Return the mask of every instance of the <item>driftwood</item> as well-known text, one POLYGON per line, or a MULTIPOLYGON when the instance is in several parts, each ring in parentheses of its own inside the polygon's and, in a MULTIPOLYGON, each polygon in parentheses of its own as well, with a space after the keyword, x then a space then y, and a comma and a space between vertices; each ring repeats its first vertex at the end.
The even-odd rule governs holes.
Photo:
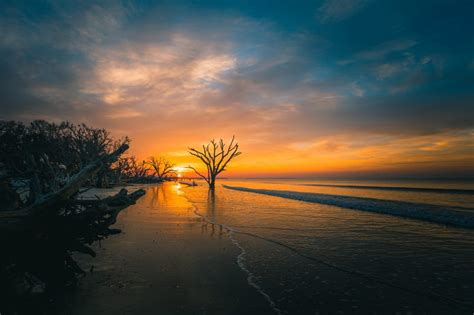
POLYGON ((6 301, 0 304, 0 312, 5 314, 14 313, 28 313, 47 304, 43 302, 37 305, 32 302, 53 300, 62 294, 64 288, 76 284, 77 276, 85 273, 72 257, 74 252, 95 256, 96 254, 90 246, 93 242, 102 240, 121 231, 110 227, 116 220, 118 213, 123 209, 136 202, 145 192, 141 189, 129 194, 126 189, 122 189, 119 193, 114 196, 98 200, 76 200, 70 202, 63 208, 67 209, 60 215, 44 216, 29 216, 19 223, 6 228, 0 228, 0 248, 2 255, 0 262, 0 301, 3 297, 6 301), (34 297, 39 295, 43 297, 40 299, 34 297))
POLYGON ((115 161, 129 146, 123 143, 116 151, 89 164, 76 174, 58 191, 38 197, 35 202, 28 206, 18 210, 0 211, 0 248, 1 252, 0 267, 0 313, 21 313, 35 310, 38 305, 32 304, 32 296, 40 294, 47 301, 52 299, 67 286, 74 284, 78 275, 85 273, 71 256, 75 251, 95 257, 95 252, 90 246, 93 242, 102 240, 110 235, 121 233, 118 229, 109 228, 115 222, 118 214, 121 210, 136 202, 146 192, 141 189, 129 194, 125 188, 113 196, 96 200, 76 199, 82 185, 94 175, 115 161))
POLYGON ((113 196, 102 199, 94 200, 74 200, 71 204, 75 206, 81 206, 85 208, 85 209, 77 215, 82 216, 88 216, 92 213, 97 214, 105 218, 107 218, 106 223, 107 225, 111 225, 116 222, 116 218, 119 212, 123 209, 135 203, 137 199, 138 199, 145 194, 145 190, 141 189, 129 194, 126 189, 121 189, 120 192, 113 196))
POLYGON ((198 184, 193 181, 194 182, 188 182, 180 181, 179 184, 187 186, 198 186, 198 184))
POLYGON ((62 206, 74 195, 78 192, 80 188, 91 176, 95 174, 107 165, 117 160, 121 154, 125 152, 129 148, 128 144, 122 144, 117 150, 110 154, 93 162, 86 166, 78 173, 73 176, 64 187, 53 193, 39 197, 33 204, 24 209, 9 211, 0 211, 0 219, 4 218, 21 217, 31 215, 46 215, 58 211, 58 207, 62 206))

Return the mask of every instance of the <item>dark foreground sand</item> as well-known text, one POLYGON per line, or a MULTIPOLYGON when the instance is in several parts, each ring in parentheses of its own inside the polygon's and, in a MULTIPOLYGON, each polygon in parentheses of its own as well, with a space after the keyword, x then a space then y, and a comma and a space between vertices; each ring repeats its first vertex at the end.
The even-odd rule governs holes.
POLYGON ((174 183, 147 187, 147 194, 135 204, 122 212, 115 227, 123 230, 122 234, 111 237, 102 243, 102 247, 96 246, 98 254, 94 259, 80 257, 81 266, 88 270, 92 265, 94 270, 81 280, 77 289, 66 298, 65 306, 58 312, 64 314, 274 314, 264 297, 247 283, 247 275, 238 267, 236 259, 240 252, 232 243, 225 233, 209 225, 205 225, 193 213, 191 206, 174 183))

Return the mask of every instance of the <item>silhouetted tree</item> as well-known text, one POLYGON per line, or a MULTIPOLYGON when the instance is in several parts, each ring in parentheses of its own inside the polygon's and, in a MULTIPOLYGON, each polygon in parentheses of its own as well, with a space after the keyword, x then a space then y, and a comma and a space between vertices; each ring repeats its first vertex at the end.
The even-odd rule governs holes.
POLYGON ((126 189, 122 189, 118 194, 101 199, 85 199, 77 197, 85 191, 80 188, 93 182, 99 182, 98 176, 102 176, 102 180, 109 177, 115 166, 121 171, 129 166, 127 162, 116 162, 129 147, 127 138, 115 141, 106 130, 91 128, 84 125, 76 125, 66 122, 60 124, 37 121, 27 124, 11 121, 0 121, 0 246, 1 250, 0 267, 0 313, 16 314, 37 313, 37 301, 44 299, 49 302, 52 297, 50 293, 59 292, 67 286, 75 283, 77 275, 85 273, 74 259, 73 254, 77 252, 93 256, 97 255, 89 245, 121 231, 110 227, 115 221, 119 211, 132 204, 146 192, 142 189, 129 194, 126 189), (25 309, 26 305, 35 305, 35 310, 25 309))
POLYGON ((155 174, 155 176, 157 176, 159 180, 163 180, 167 178, 171 175, 176 174, 176 170, 174 170, 174 168, 175 164, 172 163, 162 157, 150 157, 146 163, 152 167, 155 174))
POLYGON ((136 157, 132 155, 133 156, 121 157, 113 164, 112 169, 116 183, 121 183, 122 181, 129 182, 145 182, 154 179, 150 176, 153 171, 150 167, 147 162, 143 160, 139 161, 136 157))
MULTIPOLYGON (((114 140, 105 129, 98 129, 89 127, 83 124, 79 125, 64 122, 57 124, 39 120, 28 124, 12 121, 0 121, 0 181, 3 192, 8 191, 10 195, 12 190, 17 191, 19 195, 28 197, 22 201, 30 205, 41 196, 56 191, 66 183, 72 175, 77 173, 86 165, 114 151, 120 146, 129 142, 128 138, 114 140)), ((90 177, 90 181, 102 186, 105 181, 106 176, 111 170, 111 163, 106 165, 96 174, 90 177)), ((16 204, 19 196, 6 196, 2 198, 10 198, 10 205, 16 204)))
POLYGON ((191 169, 208 183, 210 189, 214 189, 217 176, 226 169, 226 167, 231 160, 241 154, 238 143, 233 141, 235 141, 235 137, 233 137, 228 147, 221 138, 219 142, 216 142, 213 138, 208 145, 202 145, 202 152, 193 148, 189 148, 189 153, 198 158, 206 165, 207 171, 207 175, 203 175, 193 167, 189 166, 187 167, 191 169))

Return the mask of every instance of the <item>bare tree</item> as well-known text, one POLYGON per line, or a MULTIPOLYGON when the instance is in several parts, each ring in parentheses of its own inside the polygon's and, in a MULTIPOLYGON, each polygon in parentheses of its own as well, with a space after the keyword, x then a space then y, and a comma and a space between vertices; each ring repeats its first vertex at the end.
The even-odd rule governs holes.
MULTIPOLYGON (((96 160, 113 152, 121 146, 130 142, 128 138, 114 140, 106 129, 98 129, 89 127, 83 124, 77 125, 68 122, 56 123, 51 123, 39 120, 26 124, 20 122, 0 120, 0 186, 4 187, 12 201, 11 205, 22 206, 17 204, 18 196, 13 196, 11 191, 16 191, 21 197, 21 201, 27 204, 31 204, 41 197, 58 190, 65 185, 68 180, 85 166, 96 160)), ((88 184, 96 182, 98 186, 102 186, 110 176, 112 161, 90 176, 88 184)))
POLYGON ((116 183, 120 183, 124 180, 128 181, 132 180, 133 181, 138 181, 142 180, 147 177, 149 170, 150 170, 148 166, 145 161, 138 162, 135 156, 130 156, 126 157, 121 157, 113 164, 112 169, 113 170, 116 183))
POLYGON ((236 140, 234 135, 228 147, 221 138, 219 142, 217 142, 213 139, 206 145, 202 145, 202 151, 199 151, 193 148, 188 148, 190 154, 198 158, 206 165, 207 171, 207 175, 203 175, 193 167, 189 166, 187 167, 191 169, 208 183, 210 189, 214 189, 217 176, 226 169, 226 167, 231 160, 241 154, 238 143, 234 141, 236 140))
POLYGON ((171 175, 176 174, 176 170, 174 169, 175 165, 164 158, 162 157, 150 157, 146 163, 152 167, 158 179, 163 180, 170 176, 171 175))
POLYGON ((137 179, 141 179, 147 177, 148 174, 150 170, 146 161, 142 160, 141 162, 138 161, 135 156, 130 156, 132 157, 128 157, 126 172, 126 176, 130 178, 137 179))

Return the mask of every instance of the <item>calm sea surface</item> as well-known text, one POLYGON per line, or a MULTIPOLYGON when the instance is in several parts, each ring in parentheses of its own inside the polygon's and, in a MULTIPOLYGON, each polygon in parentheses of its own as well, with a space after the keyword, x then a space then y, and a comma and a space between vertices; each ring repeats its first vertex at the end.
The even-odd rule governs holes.
POLYGON ((448 313, 471 314, 474 310, 474 229, 465 227, 472 223, 474 212, 474 187, 473 182, 437 181, 343 181, 278 180, 221 180, 213 194, 203 185, 196 187, 178 187, 194 207, 194 211, 206 221, 228 230, 231 238, 241 253, 236 259, 240 267, 246 271, 249 283, 270 301, 276 312, 294 314, 334 313, 338 311, 362 313, 368 312, 391 313, 448 313))

